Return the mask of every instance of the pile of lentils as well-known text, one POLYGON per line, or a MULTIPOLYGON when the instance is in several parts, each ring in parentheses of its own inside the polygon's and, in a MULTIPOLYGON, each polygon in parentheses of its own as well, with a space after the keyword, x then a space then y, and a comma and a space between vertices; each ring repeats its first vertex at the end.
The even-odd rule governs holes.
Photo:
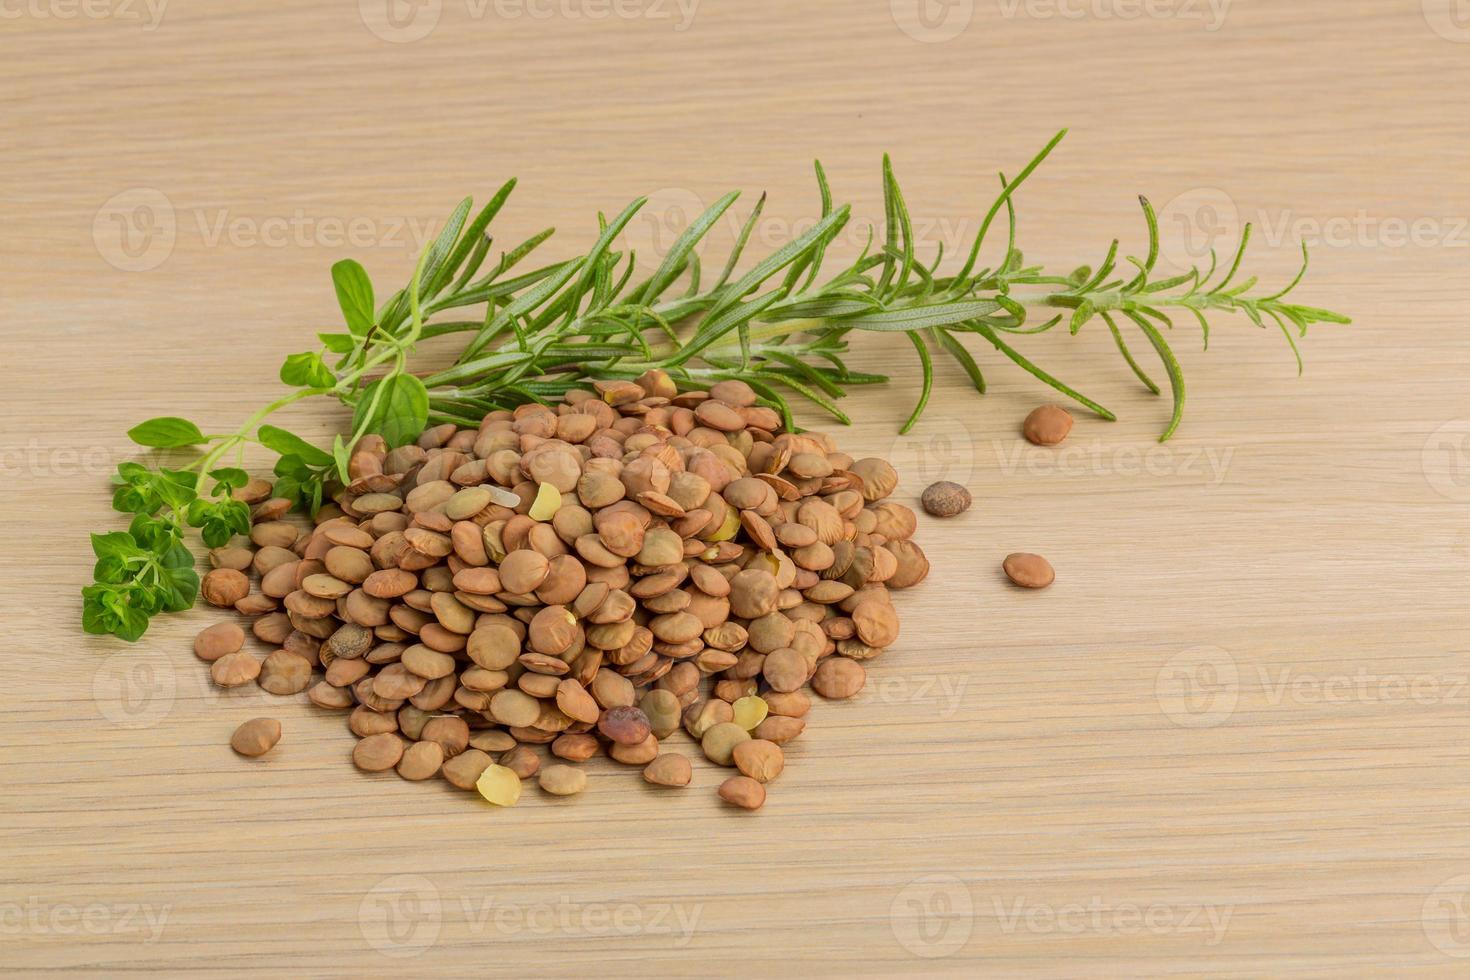
MULTIPOLYGON (((602 751, 657 786, 688 786, 692 764, 667 746, 681 727, 712 763, 739 771, 719 785, 719 796, 734 806, 757 810, 784 764, 783 746, 802 734, 812 698, 847 699, 864 689, 865 665, 896 641, 900 624, 889 594, 924 580, 930 565, 913 537, 915 512, 888 498, 899 480, 887 460, 846 456, 825 434, 783 432, 780 417, 738 379, 681 394, 667 373, 652 371, 633 381, 612 381, 569 393, 557 407, 534 404, 488 414, 478 429, 432 426, 414 444, 391 449, 375 435, 361 440, 350 460, 351 483, 318 513, 309 532, 283 519, 290 506, 259 479, 237 492, 253 509, 252 545, 215 549, 200 591, 208 602, 252 617, 251 632, 274 650, 262 659, 245 649, 245 631, 234 621, 207 627, 194 642, 215 683, 227 689, 253 683, 275 696, 304 692, 320 708, 347 713, 356 767, 419 781, 439 777, 500 807, 517 803, 525 779, 552 795, 576 795, 587 783, 580 764, 602 751)), ((241 755, 264 756, 280 739, 279 722, 257 717, 238 728, 231 743, 241 755)))

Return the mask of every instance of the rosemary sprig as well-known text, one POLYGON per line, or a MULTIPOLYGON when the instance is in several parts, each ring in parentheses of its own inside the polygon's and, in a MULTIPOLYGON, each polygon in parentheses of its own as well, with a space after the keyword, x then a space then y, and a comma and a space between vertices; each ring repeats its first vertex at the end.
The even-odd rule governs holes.
MULTIPOLYGON (((486 277, 474 278, 489 251, 485 228, 511 191, 508 183, 466 229, 469 201, 457 208, 439 241, 426 252, 424 316, 485 304, 481 318, 411 323, 405 291, 396 293, 342 363, 360 364, 392 346, 400 355, 419 336, 467 333, 466 345, 453 367, 423 377, 424 422, 476 423, 485 410, 512 406, 531 398, 548 399, 596 379, 632 378, 651 368, 667 370, 689 387, 738 376, 758 385, 765 399, 790 422, 792 393, 847 423, 837 403, 850 386, 888 380, 850 370, 843 360, 852 331, 907 332, 923 367, 922 393, 902 431, 908 432, 921 416, 933 383, 933 350, 953 356, 979 392, 986 388, 981 369, 962 337, 975 334, 1024 370, 1106 420, 1113 413, 1031 362, 1005 336, 1044 332, 1066 319, 1073 334, 1094 317, 1103 319, 1130 368, 1153 393, 1160 391, 1128 346, 1124 333, 1137 330, 1158 355, 1170 383, 1175 407, 1161 440, 1171 437, 1182 418, 1186 384, 1165 333, 1174 325, 1169 313, 1187 310, 1208 334, 1211 313, 1241 313, 1260 327, 1275 322, 1301 363, 1296 341, 1315 322, 1348 323, 1346 316, 1285 301, 1307 269, 1282 290, 1258 294, 1254 277, 1234 285, 1250 237, 1249 227, 1224 278, 1212 285, 1217 265, 1168 278, 1153 278, 1160 245, 1157 218, 1144 198, 1148 255, 1120 277, 1116 240, 1099 267, 1057 276, 1024 264, 1016 239, 1015 193, 1062 139, 1064 130, 999 191, 958 273, 940 276, 941 250, 928 265, 917 256, 909 212, 889 158, 883 161, 886 226, 881 244, 873 239, 853 263, 823 277, 828 248, 851 218, 850 206, 836 206, 820 163, 815 166, 823 213, 818 224, 736 277, 765 197, 752 209, 717 280, 704 283, 696 250, 740 196, 727 193, 689 226, 649 278, 633 282, 637 256, 616 251, 615 241, 645 202, 636 200, 610 221, 600 217, 601 236, 587 254, 505 281, 500 277, 546 237, 546 232, 507 254, 486 277), (1004 208, 1009 232, 1004 255, 997 267, 976 269, 987 235, 1004 208)), ((356 389, 346 399, 360 405, 356 389)))
POLYGON ((462 201, 418 261, 411 282, 378 305, 367 271, 352 259, 336 263, 331 272, 346 331, 320 333, 321 349, 290 355, 279 372, 291 392, 259 410, 233 433, 207 435, 187 419, 153 418, 129 432, 139 444, 162 449, 198 447, 195 457, 176 471, 123 464, 114 506, 135 515, 131 531, 95 536, 96 582, 83 591, 85 629, 137 639, 154 613, 191 605, 198 584, 181 543, 185 526, 197 527, 211 546, 248 527, 248 516, 230 494, 247 479, 241 466, 219 468, 226 455, 256 443, 277 453, 275 491, 314 513, 332 486, 347 483, 351 451, 367 433, 380 433, 392 447, 411 441, 429 424, 479 425, 486 412, 554 398, 595 380, 632 379, 653 368, 670 372, 685 390, 742 378, 794 428, 791 395, 807 400, 844 424, 850 421, 838 404, 851 387, 886 382, 885 376, 851 370, 844 359, 851 335, 866 332, 905 332, 921 360, 922 387, 903 433, 918 422, 932 393, 935 350, 951 356, 982 395, 987 387, 979 364, 963 340, 972 334, 1039 380, 1108 421, 1114 414, 1032 362, 1013 345, 1013 338, 1043 332, 1066 320, 1073 335, 1095 317, 1106 325, 1126 363, 1150 391, 1161 392, 1128 345, 1127 333, 1140 333, 1162 362, 1173 396, 1173 416, 1159 439, 1168 440, 1180 425, 1186 394, 1184 377, 1167 337, 1180 310, 1196 318, 1208 343, 1211 314, 1240 313, 1258 326, 1278 325, 1302 366, 1297 341, 1312 323, 1349 323, 1343 315, 1285 300, 1304 278, 1308 262, 1285 288, 1265 294, 1253 276, 1236 283, 1251 233, 1248 226, 1229 267, 1217 283, 1214 255, 1208 271, 1154 278, 1160 247, 1158 221, 1147 199, 1141 199, 1148 235, 1148 254, 1120 275, 1116 239, 1096 270, 1084 266, 1063 277, 1026 264, 1016 242, 1015 193, 1062 140, 1064 130, 1000 188, 959 271, 941 276, 943 248, 926 263, 918 254, 909 210, 889 158, 882 161, 886 224, 880 242, 872 228, 859 258, 834 271, 826 269, 829 248, 851 219, 851 206, 836 204, 820 162, 815 167, 822 218, 797 238, 738 272, 766 199, 762 195, 747 218, 717 278, 705 277, 697 250, 740 197, 731 191, 693 221, 647 278, 636 281, 637 256, 616 247, 619 236, 646 202, 637 199, 610 220, 599 214, 599 238, 585 254, 523 272, 520 267, 554 232, 549 228, 512 247, 485 271, 493 242, 489 228, 515 188, 510 180, 471 218, 471 200, 462 201), (326 451, 263 420, 288 404, 316 396, 332 396, 354 409, 351 429, 326 451), (421 339, 465 334, 465 345, 452 367, 426 374, 410 371, 410 358, 421 339), (994 268, 977 268, 987 236, 1004 209, 1007 229, 1004 255, 994 268), (210 500, 197 492, 203 474, 217 481, 210 500))

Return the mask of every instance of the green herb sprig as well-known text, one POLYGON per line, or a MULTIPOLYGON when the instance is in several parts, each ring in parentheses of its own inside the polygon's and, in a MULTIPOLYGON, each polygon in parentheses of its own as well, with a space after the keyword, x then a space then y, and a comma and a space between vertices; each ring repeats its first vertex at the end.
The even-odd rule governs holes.
POLYGON ((919 421, 933 391, 935 351, 953 357, 978 392, 987 390, 984 374, 964 339, 974 336, 1037 379, 1106 420, 1115 414, 1022 355, 1014 338, 1045 332, 1065 321, 1073 335, 1094 318, 1103 320, 1129 368, 1152 393, 1162 393, 1127 345, 1133 330, 1156 352, 1169 382, 1174 408, 1160 441, 1172 437, 1182 420, 1187 387, 1170 341, 1175 316, 1188 314, 1201 326, 1205 347, 1215 314, 1242 314, 1258 327, 1279 326, 1302 368, 1298 341, 1313 323, 1349 324, 1345 316, 1285 299, 1304 279, 1308 262, 1285 288, 1266 293, 1254 276, 1238 280, 1250 236, 1249 226, 1220 281, 1213 251, 1208 271, 1156 278, 1160 241, 1157 215, 1142 197, 1149 250, 1121 275, 1116 239, 1099 266, 1056 275, 1026 264, 1017 244, 1015 193, 1064 138, 1064 130, 1000 188, 959 271, 942 275, 943 246, 926 262, 918 255, 910 213, 888 156, 883 161, 885 228, 871 229, 859 258, 835 270, 827 269, 829 248, 851 219, 851 205, 837 205, 820 162, 814 166, 822 218, 795 239, 739 272, 766 198, 754 205, 719 273, 706 275, 698 250, 740 197, 728 192, 690 224, 647 278, 636 279, 637 255, 614 246, 647 199, 638 198, 611 219, 599 214, 598 240, 582 255, 521 272, 521 264, 554 234, 547 228, 504 252, 486 269, 494 242, 488 230, 517 183, 509 180, 473 218, 471 200, 463 200, 419 259, 409 284, 379 303, 367 271, 353 259, 334 264, 331 275, 346 329, 319 333, 320 348, 287 356, 279 376, 292 391, 256 412, 233 433, 210 435, 176 416, 152 419, 128 433, 140 445, 166 450, 193 448, 195 456, 177 470, 122 464, 114 506, 135 516, 129 531, 95 536, 96 582, 84 590, 84 628, 136 640, 154 613, 191 606, 199 585, 182 534, 193 526, 212 547, 249 530, 249 511, 230 494, 245 482, 244 449, 255 443, 277 454, 275 492, 314 514, 335 486, 348 484, 351 452, 366 434, 380 434, 391 448, 413 441, 429 424, 479 425, 486 413, 533 401, 548 402, 597 380, 632 379, 652 369, 667 371, 686 389, 742 378, 794 429, 792 396, 813 404, 844 425, 851 421, 838 404, 851 387, 887 382, 887 376, 851 370, 844 360, 850 337, 866 332, 904 333, 919 357, 923 382, 903 433, 919 421), (291 403, 318 396, 335 398, 353 409, 351 431, 326 450, 263 420, 291 403), (421 340, 463 334, 463 348, 451 367, 428 373, 410 371, 410 359, 421 340), (1003 210, 1007 229, 1004 253, 994 268, 978 265, 983 248, 1003 210), (216 481, 208 498, 197 492, 201 475, 216 481), (236 467, 219 468, 230 452, 238 454, 236 467))

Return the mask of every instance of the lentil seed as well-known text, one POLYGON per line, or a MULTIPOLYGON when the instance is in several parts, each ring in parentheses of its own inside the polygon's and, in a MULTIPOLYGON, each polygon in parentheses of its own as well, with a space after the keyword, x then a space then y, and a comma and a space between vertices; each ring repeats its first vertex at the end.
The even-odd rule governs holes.
POLYGON ((195 638, 194 649, 197 656, 202 660, 209 662, 218 661, 221 657, 240 651, 245 641, 244 630, 234 622, 222 622, 202 630, 195 638))
POLYGON ((1073 418, 1066 409, 1056 405, 1043 405, 1033 410, 1026 418, 1023 424, 1023 434, 1028 441, 1040 446, 1052 446, 1060 444, 1066 438, 1073 426, 1073 418))
POLYGON ((653 785, 669 787, 686 787, 692 779, 692 767, 687 757, 676 753, 667 753, 659 755, 643 769, 643 780, 653 785))
POLYGON ((556 796, 569 796, 578 794, 584 791, 587 783, 586 771, 567 765, 555 764, 542 769, 538 778, 538 784, 542 790, 556 796))
POLYGON ((241 724, 232 734, 230 742, 232 749, 238 754, 249 757, 259 757, 271 750, 281 739, 281 726, 279 721, 269 718, 255 718, 241 724))
POLYGON ((760 809, 766 798, 766 792, 763 785, 750 777, 742 775, 732 777, 724 781, 719 788, 718 793, 723 800, 741 808, 754 811, 760 809))

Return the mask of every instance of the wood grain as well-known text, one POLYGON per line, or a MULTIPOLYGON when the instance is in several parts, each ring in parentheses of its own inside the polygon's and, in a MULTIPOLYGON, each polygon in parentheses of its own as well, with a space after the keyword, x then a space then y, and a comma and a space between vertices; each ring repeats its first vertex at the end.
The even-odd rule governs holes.
MULTIPOLYGON (((1470 568, 1470 345, 1463 297, 1470 146, 1457 100, 1470 80, 1468 34, 1441 0, 1236 0, 1216 26, 1205 3, 1155 5, 1178 16, 1118 17, 1142 4, 964 1, 920 23, 905 0, 702 2, 687 23, 674 3, 441 4, 433 32, 406 44, 376 37, 353 2, 170 3, 156 22, 142 4, 89 6, 7 4, 0 34, 6 221, 0 244, 0 361, 5 367, 0 573, 8 709, 0 717, 0 971, 105 975, 779 975, 1236 976, 1461 975, 1470 949, 1470 757, 1465 580, 1470 568), (653 192, 657 220, 634 231, 653 249, 686 208, 735 187, 770 193, 764 247, 817 213, 809 161, 818 155, 860 218, 880 217, 878 162, 890 150, 927 243, 962 248, 995 185, 1064 124, 1073 133, 1020 197, 1027 258, 1068 266, 1097 260, 1115 234, 1139 249, 1138 191, 1159 204, 1174 249, 1245 217, 1261 223, 1255 267, 1270 282, 1292 274, 1297 237, 1321 239, 1303 299, 1352 313, 1354 326, 1313 331, 1301 380, 1280 335, 1221 321, 1204 355, 1190 325, 1175 330, 1192 387, 1185 427, 1165 448, 1154 442, 1168 409, 1131 379, 1104 333, 1036 338, 1024 349, 1122 415, 1115 425, 1082 416, 1064 453, 1024 449, 1016 428, 1048 391, 991 355, 983 400, 947 365, 925 423, 899 440, 917 376, 902 341, 860 337, 855 363, 895 378, 852 399, 851 452, 893 454, 909 496, 939 477, 966 482, 978 503, 962 520, 920 527, 935 573, 899 601, 905 630, 858 702, 820 705, 762 814, 731 813, 714 796, 718 773, 700 764, 690 791, 659 794, 611 764, 593 764, 587 794, 493 813, 451 790, 354 772, 343 722, 295 701, 213 691, 188 646, 206 611, 161 622, 135 647, 79 635, 77 590, 89 572, 86 532, 116 527, 105 486, 135 420, 179 411, 218 431, 273 395, 275 365, 335 318, 327 266, 351 254, 382 284, 406 281, 425 222, 519 174, 501 242, 556 224, 561 255, 595 236, 594 213, 653 192), (245 763, 226 744, 239 721, 270 712, 287 732, 271 758, 245 763), (998 562, 1017 549, 1048 554, 1059 581, 1041 595, 1006 588, 998 562), (138 238, 127 253, 114 218, 173 214, 173 245, 138 238), (946 30, 945 11, 969 25, 944 42, 904 33, 946 30)), ((343 414, 320 407, 290 413, 291 427, 325 437, 343 414)))

